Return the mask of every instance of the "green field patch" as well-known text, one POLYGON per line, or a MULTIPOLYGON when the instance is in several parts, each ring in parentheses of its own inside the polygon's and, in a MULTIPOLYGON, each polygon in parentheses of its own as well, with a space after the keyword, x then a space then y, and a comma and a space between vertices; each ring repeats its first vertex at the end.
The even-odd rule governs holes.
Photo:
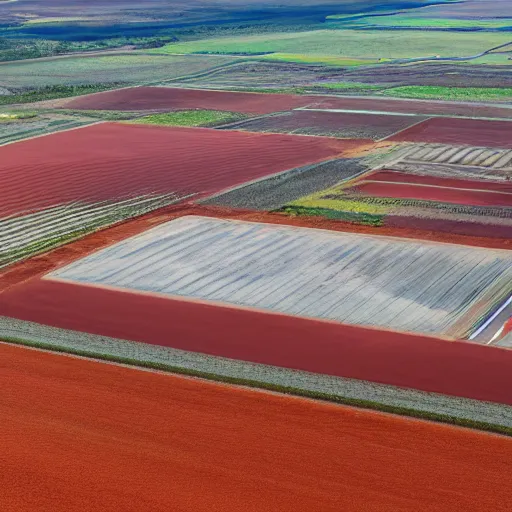
POLYGON ((184 111, 154 114, 129 121, 132 123, 171 126, 196 127, 215 126, 245 119, 248 117, 243 114, 225 111, 201 110, 188 110, 184 111))
POLYGON ((512 99, 512 88, 490 88, 468 87, 454 87, 432 86, 402 86, 385 90, 380 93, 389 96, 422 99, 436 99, 447 100, 464 101, 508 100, 512 99))
POLYGON ((377 226, 382 226, 384 221, 384 216, 382 215, 371 214, 362 212, 345 211, 319 207, 311 207, 299 206, 291 204, 274 211, 277 213, 282 213, 294 216, 319 216, 330 219, 366 225, 377 226))
POLYGON ((308 55, 284 53, 276 52, 278 53, 267 54, 257 58, 260 60, 265 60, 279 62, 286 62, 308 64, 312 64, 332 66, 348 67, 375 64, 380 61, 377 59, 360 59, 340 57, 330 56, 308 55))
POLYGON ((319 83, 314 86, 321 87, 326 89, 335 90, 351 90, 372 91, 376 91, 381 90, 387 86, 354 82, 333 82, 331 83, 319 83))
MULTIPOLYGON (((271 33, 260 35, 215 38, 175 43, 171 43, 154 51, 160 53, 182 54, 199 53, 246 55, 262 55, 266 54, 297 55, 297 49, 300 49, 300 56, 313 56, 345 58, 350 60, 367 59, 425 58, 438 55, 442 57, 462 57, 476 55, 496 46, 510 42, 510 35, 506 33, 492 32, 480 32, 418 31, 413 33, 409 30, 347 30, 318 30, 312 31, 271 33)), ((277 57, 273 55, 265 58, 277 57)))
POLYGON ((427 17, 404 15, 390 15, 388 16, 380 16, 368 17, 358 20, 358 23, 362 23, 370 27, 390 27, 426 29, 446 29, 481 30, 492 30, 508 28, 512 29, 512 19, 487 20, 483 19, 466 19, 444 18, 427 17))
POLYGON ((0 95, 0 105, 8 105, 26 103, 32 103, 40 101, 71 97, 105 91, 119 87, 118 83, 111 83, 107 84, 84 85, 76 86, 64 86, 66 85, 44 87, 16 94, 8 95, 0 95))

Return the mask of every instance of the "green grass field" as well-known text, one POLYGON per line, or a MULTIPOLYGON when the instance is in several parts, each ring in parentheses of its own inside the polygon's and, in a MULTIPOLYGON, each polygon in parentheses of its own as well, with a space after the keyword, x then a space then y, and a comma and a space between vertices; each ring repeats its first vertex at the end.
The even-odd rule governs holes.
POLYGON ((388 89, 380 93, 384 95, 398 97, 422 99, 434 99, 464 101, 493 101, 497 100, 512 101, 512 88, 492 88, 462 87, 417 86, 403 86, 388 89))
POLYGON ((417 29, 466 29, 491 30, 507 28, 512 28, 512 19, 464 19, 433 17, 429 17, 421 15, 416 16, 403 13, 401 14, 390 14, 391 15, 383 16, 369 16, 362 18, 356 18, 348 16, 330 16, 326 18, 331 21, 343 22, 344 26, 355 27, 393 27, 417 29))
MULTIPOLYGON (((300 55, 302 59, 312 56, 333 57, 355 59, 384 59, 429 57, 434 55, 460 57, 475 55, 491 48, 510 41, 510 34, 504 33, 466 32, 440 32, 397 30, 390 31, 376 30, 319 30, 293 33, 271 33, 263 35, 215 38, 188 42, 172 43, 154 51, 159 53, 182 54, 196 53, 254 55, 277 53, 276 59, 281 55, 300 55)), ((273 58, 267 54, 266 58, 273 58)))
POLYGON ((242 114, 223 111, 201 110, 189 110, 187 111, 182 111, 150 115, 130 121, 130 123, 189 127, 202 127, 213 126, 241 120, 247 117, 242 114))

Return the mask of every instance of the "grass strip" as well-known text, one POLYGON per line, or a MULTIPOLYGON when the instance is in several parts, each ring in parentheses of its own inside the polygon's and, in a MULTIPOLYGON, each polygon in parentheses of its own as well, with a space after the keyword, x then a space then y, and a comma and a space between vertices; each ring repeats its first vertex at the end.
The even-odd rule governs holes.
POLYGON ((175 366, 104 354, 92 351, 72 349, 67 347, 42 342, 26 340, 14 337, 4 337, 1 341, 17 345, 46 350, 59 353, 63 353, 117 363, 135 367, 147 368, 176 374, 205 379, 211 381, 269 391, 295 396, 319 400, 365 409, 453 425, 466 428, 500 434, 512 437, 512 427, 499 425, 424 411, 389 405, 367 400, 350 398, 321 392, 305 390, 299 388, 283 386, 249 379, 227 376, 175 366))
POLYGON ((7 105, 27 103, 71 97, 95 93, 117 88, 123 86, 119 82, 87 85, 75 85, 71 86, 65 85, 57 85, 44 87, 20 92, 16 94, 6 95, 0 95, 0 105, 7 105))
POLYGON ((139 118, 130 120, 130 124, 146 124, 168 126, 199 127, 216 126, 222 124, 244 120, 249 116, 238 113, 226 111, 204 110, 185 110, 183 111, 154 114, 139 118))
POLYGON ((401 86, 388 89, 379 93, 387 96, 420 99, 433 99, 463 101, 477 101, 508 100, 512 99, 512 88, 508 87, 499 88, 485 87, 455 87, 433 86, 401 86))
POLYGON ((359 224, 374 226, 382 226, 384 221, 384 215, 373 214, 361 212, 342 211, 332 210, 327 208, 315 207, 308 207, 293 205, 287 205, 279 209, 273 211, 276 213, 284 213, 288 215, 301 216, 320 216, 330 219, 351 222, 359 224))

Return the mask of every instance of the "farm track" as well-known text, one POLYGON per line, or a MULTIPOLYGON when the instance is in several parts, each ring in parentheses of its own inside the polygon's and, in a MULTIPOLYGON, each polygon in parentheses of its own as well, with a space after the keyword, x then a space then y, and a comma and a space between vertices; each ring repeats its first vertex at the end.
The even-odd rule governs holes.
POLYGON ((147 510, 165 510, 179 507, 212 512, 238 509, 243 495, 244 511, 255 512, 271 507, 283 512, 344 510, 390 512, 408 508, 413 494, 415 505, 428 512, 442 508, 455 512, 506 511, 509 493, 501 478, 511 455, 510 440, 503 437, 327 404, 148 372, 1 345, 1 381, 4 399, 0 401, 1 417, 6 419, 3 435, 10 447, 3 460, 1 507, 5 510, 55 511, 54 494, 46 492, 49 481, 67 511, 105 512, 105 508, 135 512, 144 501, 147 510), (406 479, 397 486, 397 475, 409 475, 406 479), (281 457, 268 457, 278 449, 281 457), (20 487, 30 488, 32 492, 19 492, 20 487), (319 421, 306 420, 313 415, 319 421))
POLYGON ((43 347, 49 350, 92 357, 119 363, 123 362, 143 368, 200 376, 218 381, 243 384, 258 388, 280 390, 286 393, 379 409, 420 417, 426 415, 432 419, 483 428, 487 425, 499 432, 504 427, 512 430, 512 407, 494 403, 477 401, 360 381, 311 373, 211 356, 159 346, 93 335, 82 332, 59 329, 8 318, 0 317, 0 339, 25 346, 43 347))

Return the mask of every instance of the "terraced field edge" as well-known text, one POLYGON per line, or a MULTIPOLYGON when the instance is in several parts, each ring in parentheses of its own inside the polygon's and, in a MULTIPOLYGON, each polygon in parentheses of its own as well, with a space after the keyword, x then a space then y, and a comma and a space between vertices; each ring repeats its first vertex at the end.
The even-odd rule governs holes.
MULTIPOLYGON (((7 343, 32 348, 67 354, 130 366, 199 378, 230 385, 241 386, 316 400, 320 400, 343 405, 425 420, 504 435, 512 437, 512 428, 510 407, 499 404, 486 403, 473 400, 462 399, 470 404, 475 402, 481 405, 502 408, 505 412, 505 424, 494 423, 440 413, 389 404, 373 400, 343 396, 338 394, 285 385, 254 378, 229 375, 182 366, 121 356, 105 353, 92 349, 79 349, 56 344, 50 341, 37 341, 19 337, 1 335, 0 343, 7 343)), ((230 363, 261 367, 263 372, 272 371, 274 367, 238 361, 225 360, 230 363)), ((393 387, 367 382, 357 381, 372 387, 392 388, 393 387)), ((275 368, 277 370, 292 374, 308 373, 294 370, 275 368)), ((399 393, 424 393, 398 388, 394 389, 399 393)), ((447 400, 461 400, 456 397, 446 397, 442 395, 436 395, 447 400)), ((194 356, 213 358, 202 354, 196 354, 177 351, 194 356)), ((213 357, 214 360, 221 360, 224 358, 213 357)), ((332 378, 327 376, 317 376, 321 378, 332 378)), ((129 343, 122 340, 118 340, 122 343, 129 343)), ((338 379, 350 381, 354 379, 338 379)), ((310 376, 317 377, 316 373, 310 376)))

